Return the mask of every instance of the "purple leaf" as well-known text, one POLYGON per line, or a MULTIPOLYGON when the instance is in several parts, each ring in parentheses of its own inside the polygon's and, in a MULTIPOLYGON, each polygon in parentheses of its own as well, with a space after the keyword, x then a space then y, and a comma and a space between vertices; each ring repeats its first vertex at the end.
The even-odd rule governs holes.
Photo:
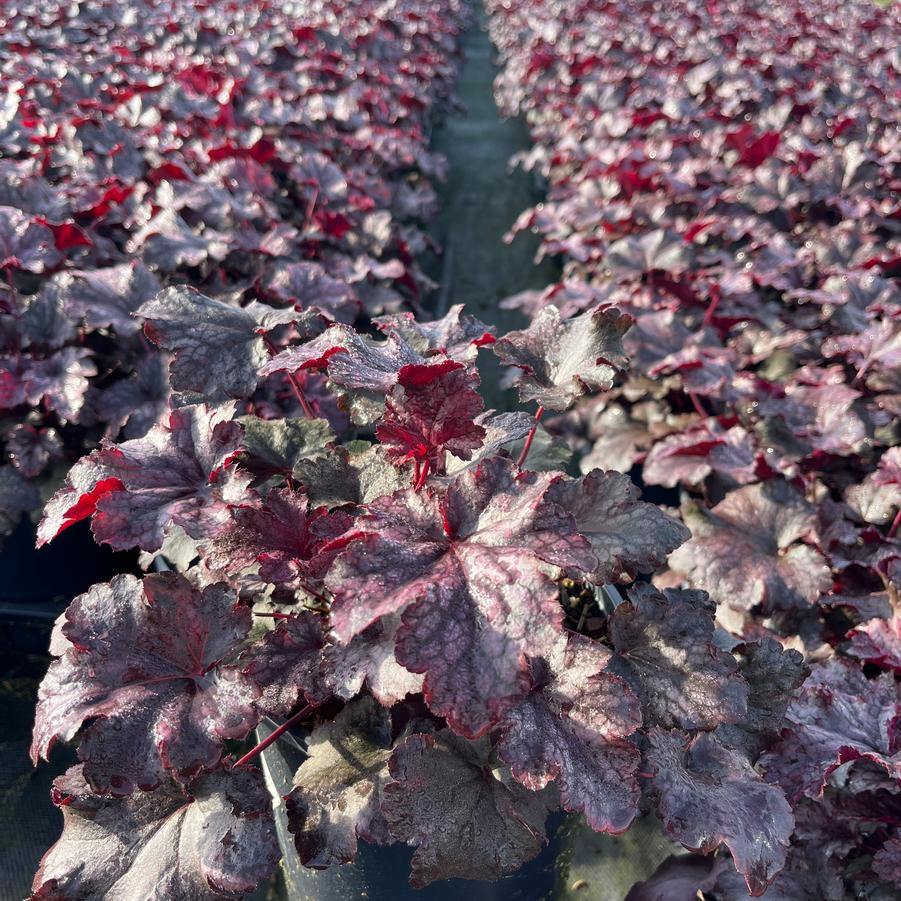
POLYGON ((262 283, 263 291, 281 303, 294 305, 303 310, 314 308, 330 320, 351 325, 359 315, 361 304, 352 291, 344 282, 330 276, 320 264, 312 262, 294 262, 272 265, 262 283))
POLYGON ((10 534, 17 526, 22 515, 38 508, 41 502, 40 496, 36 487, 24 478, 14 467, 3 465, 0 469, 0 537, 10 534))
POLYGON ((750 760, 755 762, 761 750, 778 738, 784 724, 785 712, 794 693, 811 673, 797 650, 786 650, 774 639, 764 638, 759 641, 746 644, 740 650, 741 657, 740 672, 749 686, 747 713, 737 723, 720 725, 716 731, 718 738, 729 747, 744 750, 750 760))
POLYGON ((116 444, 106 443, 73 466, 63 487, 49 501, 38 529, 38 545, 43 545, 74 523, 93 514, 93 531, 97 540, 120 550, 137 546, 148 553, 159 549, 171 525, 180 525, 191 538, 209 538, 230 521, 228 504, 240 504, 247 496, 248 478, 232 465, 241 447, 242 436, 239 424, 230 421, 230 409, 211 410, 200 404, 171 411, 167 422, 154 427, 145 437, 116 444))
POLYGON ((896 615, 888 619, 873 619, 847 633, 851 641, 847 649, 848 654, 864 661, 895 672, 901 672, 901 616, 896 615))
POLYGON ((410 883, 418 889, 436 880, 457 877, 471 879, 493 879, 516 872, 523 863, 538 854, 545 840, 544 825, 550 804, 546 793, 533 792, 496 774, 490 758, 490 748, 486 738, 472 743, 445 729, 435 735, 413 735, 395 749, 390 761, 391 780, 383 789, 382 811, 393 837, 415 846, 410 883))
POLYGON ((631 580, 639 573, 648 574, 664 565, 668 554, 690 537, 688 530, 677 520, 664 514, 657 506, 639 501, 639 491, 627 476, 619 473, 594 470, 580 479, 560 481, 553 486, 550 497, 574 517, 578 531, 588 539, 599 563, 590 573, 591 579, 597 583, 631 580))
POLYGON ((642 477, 646 483, 674 487, 680 484, 699 485, 714 471, 743 484, 757 480, 755 454, 756 449, 750 435, 740 426, 735 426, 724 432, 713 431, 706 424, 696 429, 671 435, 654 444, 645 459, 642 470, 642 477))
POLYGON ((294 789, 287 798, 289 824, 302 863, 308 867, 322 868, 351 861, 356 856, 358 839, 381 845, 391 844, 392 839, 380 809, 381 794, 388 781, 388 761, 391 754, 391 726, 389 714, 371 698, 365 697, 348 703, 333 721, 317 726, 310 737, 307 758, 294 775, 294 789))
MULTIPOLYGON (((192 288, 171 286, 141 306, 136 314, 145 320, 145 333, 158 345, 173 355, 170 365, 170 380, 174 391, 197 392, 205 402, 212 403, 250 396, 256 388, 260 369, 270 357, 263 336, 274 328, 300 320, 305 315, 291 310, 277 310, 255 302, 241 308, 204 296, 192 288)), ((303 325, 314 328, 315 322, 307 314, 303 325)))
POLYGON ((429 322, 419 322, 411 312, 379 317, 374 320, 375 325, 386 334, 396 332, 407 342, 414 351, 426 357, 434 355, 444 355, 459 362, 470 363, 476 359, 480 347, 494 343, 494 329, 464 311, 462 303, 451 307, 448 313, 441 319, 429 322))
POLYGON ((87 719, 98 718, 86 733, 79 750, 85 777, 96 792, 127 796, 137 787, 147 790, 162 783, 168 770, 185 777, 217 764, 226 738, 243 738, 256 723, 256 688, 232 666, 221 665, 242 643, 250 627, 250 610, 236 606, 234 593, 220 583, 198 591, 179 573, 147 575, 142 582, 129 575, 120 575, 76 598, 67 610, 61 633, 69 643, 53 662, 41 686, 31 753, 33 761, 47 757, 56 739, 69 741, 87 719))
POLYGON ((342 387, 365 390, 385 394, 396 384, 399 371, 408 364, 426 364, 426 360, 417 353, 397 333, 391 333, 385 342, 377 342, 360 335, 348 326, 337 324, 327 329, 324 333, 302 345, 290 347, 270 360, 259 372, 263 376, 282 371, 293 372, 309 369, 326 369, 331 381, 342 387))
POLYGON ((727 845, 753 896, 761 895, 785 865, 787 851, 794 826, 791 808, 779 788, 765 783, 742 755, 724 748, 711 733, 702 733, 691 739, 684 733, 654 728, 649 735, 648 763, 655 773, 653 784, 659 795, 659 811, 666 833, 691 850, 710 853, 722 842, 727 845))
POLYGON ((710 729, 723 723, 738 722, 746 715, 749 691, 733 657, 714 645, 714 606, 704 592, 668 590, 661 594, 646 584, 636 584, 629 592, 629 599, 617 607, 610 618, 609 631, 617 654, 615 671, 621 673, 636 690, 642 700, 646 724, 689 729, 710 729))
POLYGON ((677 274, 688 269, 692 261, 692 246, 677 234, 668 233, 660 228, 638 237, 628 236, 612 243, 608 249, 605 259, 607 265, 617 273, 640 275, 657 270, 677 274))
POLYGON ((70 901, 93 898, 144 898, 148 891, 172 901, 213 901, 224 898, 241 898, 271 874, 280 856, 271 811, 271 800, 258 772, 245 767, 231 772, 220 770, 200 775, 185 787, 168 779, 152 792, 138 792, 127 798, 99 797, 91 792, 80 767, 74 767, 54 781, 53 798, 63 815, 63 834, 43 858, 33 884, 33 901, 70 901))
POLYGON ((889 839, 875 855, 873 861, 873 869, 880 878, 893 884, 896 889, 901 889, 901 836, 889 839))
POLYGON ((528 696, 506 714, 501 724, 502 737, 496 748, 501 758, 511 766, 512 777, 533 791, 543 789, 551 780, 556 780, 564 810, 583 813, 594 831, 620 833, 627 829, 638 811, 640 792, 635 774, 641 758, 637 748, 624 739, 642 726, 638 699, 621 679, 605 671, 611 654, 605 647, 575 634, 567 634, 545 658, 532 661, 533 689, 528 696))
POLYGON ((585 539, 575 533, 572 518, 549 499, 548 492, 557 476, 532 474, 518 476, 511 462, 494 457, 456 477, 446 488, 399 492, 374 502, 329 573, 326 583, 333 593, 332 624, 342 644, 383 616, 403 612, 403 622, 398 632, 397 659, 407 669, 425 675, 424 693, 431 708, 464 734, 475 737, 495 724, 502 713, 528 692, 529 675, 525 655, 541 656, 560 628, 561 615, 556 586, 541 569, 540 561, 583 569, 595 563, 585 539))
POLYGON ((896 728, 901 714, 901 706, 893 674, 888 672, 871 681, 848 661, 833 659, 817 665, 790 705, 786 714, 787 726, 782 742, 765 753, 760 761, 769 779, 780 784, 792 799, 805 795, 812 798, 820 797, 831 773, 843 763, 860 759, 868 760, 885 771, 892 779, 901 781, 901 748, 896 728))
POLYGON ((45 226, 35 222, 33 218, 12 207, 0 206, 0 269, 21 269, 36 273, 41 273, 59 263, 61 258, 55 247, 53 232, 45 226))
POLYGON ((135 261, 107 268, 73 273, 74 279, 66 294, 67 310, 82 317, 91 328, 111 327, 118 335, 134 334, 141 328, 140 323, 133 315, 141 305, 155 296, 161 287, 159 279, 139 262, 135 261))
POLYGON ((224 527, 202 550, 202 556, 211 570, 233 576, 255 563, 260 562, 259 576, 264 581, 288 586, 296 590, 317 585, 334 557, 334 552, 325 551, 325 546, 347 530, 353 523, 352 517, 342 512, 331 513, 324 507, 311 509, 305 492, 282 488, 271 489, 262 505, 239 506, 232 510, 232 522, 224 527))
POLYGON ((745 610, 760 604, 770 611, 805 607, 830 588, 832 581, 828 566, 819 551, 799 540, 813 535, 814 508, 786 482, 778 480, 744 487, 730 493, 710 511, 689 503, 683 509, 683 519, 692 531, 692 538, 672 555, 669 562, 672 569, 687 573, 693 584, 709 592, 717 602, 745 610))
POLYGON ((700 892, 704 896, 715 887, 718 875, 726 868, 732 868, 727 860, 696 855, 681 854, 668 856, 647 880, 634 884, 623 901, 697 901, 700 892))
MULTIPOLYGON (((27 423, 18 423, 10 432, 6 440, 6 450, 16 469, 27 478, 33 478, 39 475, 51 461, 59 458, 62 454, 62 443, 55 428, 37 428, 27 423)), ((10 498, 8 505, 4 504, 5 509, 16 509, 10 498)))
POLYGON ((166 357, 161 354, 152 354, 140 360, 131 375, 89 395, 89 407, 91 418, 107 423, 106 436, 114 439, 121 431, 125 438, 139 438, 145 436, 153 426, 157 425, 168 411, 169 388, 166 357))
POLYGON ((269 631, 258 641, 246 648, 238 662, 243 675, 258 688, 259 696, 255 703, 259 711, 275 716, 287 717, 303 697, 309 702, 324 700, 329 693, 322 678, 321 667, 325 637, 320 619, 311 611, 303 611, 298 614, 280 622, 275 629, 269 631))
POLYGON ((509 332, 492 346, 503 363, 524 370, 518 382, 520 398, 524 401, 534 400, 547 409, 561 411, 568 409, 581 396, 591 391, 608 390, 612 387, 615 374, 628 366, 621 338, 631 324, 632 318, 615 308, 597 307, 569 320, 561 320, 557 307, 547 306, 539 313, 526 330, 509 332))
POLYGON ((360 693, 364 685, 382 705, 389 707, 404 699, 407 695, 421 692, 423 679, 420 674, 412 673, 397 662, 395 652, 397 631, 402 621, 399 613, 383 617, 352 638, 348 644, 330 644, 324 652, 323 672, 326 683, 338 697, 349 699, 360 693))

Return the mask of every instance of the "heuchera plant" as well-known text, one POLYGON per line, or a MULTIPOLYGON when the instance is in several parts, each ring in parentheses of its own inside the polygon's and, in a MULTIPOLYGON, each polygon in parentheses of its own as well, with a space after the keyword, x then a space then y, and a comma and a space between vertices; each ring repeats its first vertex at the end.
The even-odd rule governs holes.
POLYGON ((75 599, 53 632, 53 663, 41 688, 32 751, 35 761, 77 736, 79 764, 56 782, 54 796, 65 817, 63 836, 44 858, 34 884, 35 898, 105 897, 164 885, 169 898, 240 896, 271 871, 280 853, 258 755, 292 725, 308 732, 307 752, 286 802, 298 855, 307 866, 324 867, 352 860, 359 841, 413 845, 412 885, 455 876, 490 879, 513 872, 542 848, 546 817, 556 808, 581 813, 595 831, 622 833, 652 796, 670 833, 706 851, 725 843, 752 892, 761 893, 784 865, 794 820, 783 790, 761 779, 751 762, 776 736, 792 691, 807 673, 798 654, 767 638, 722 648, 714 628, 714 605, 703 591, 659 590, 639 581, 601 626, 566 618, 575 584, 594 601, 597 586, 652 574, 690 534, 682 524, 639 497, 626 475, 597 469, 578 477, 530 464, 539 416, 483 410, 476 364, 480 348, 493 351, 518 374, 521 396, 562 413, 587 392, 611 387, 627 365, 623 342, 631 317, 604 305, 496 340, 491 329, 456 308, 436 323, 401 315, 378 320, 379 338, 338 323, 306 341, 293 330, 271 331, 271 356, 261 366, 250 348, 267 320, 258 301, 229 306, 192 291, 166 289, 137 312, 196 402, 181 405, 176 393, 168 417, 143 437, 103 445, 76 464, 43 515, 41 542, 87 517, 99 542, 167 556, 175 571, 115 578, 75 599), (351 422, 339 433, 323 418, 309 417, 303 378, 318 372, 351 422), (294 408, 282 418, 255 414, 254 398, 273 380, 295 388, 294 408), (283 720, 272 737, 252 747, 243 743, 263 716, 283 720), (204 337, 205 366, 195 371, 195 348, 182 344, 189 324, 204 337), (224 380, 244 386, 245 397, 222 403, 224 380))
MULTIPOLYGON (((725 804, 733 829, 767 820, 791 832, 791 818, 748 789, 727 799, 697 779, 688 798, 673 799, 677 758, 692 772, 758 773, 784 790, 795 814, 790 855, 765 898, 896 898, 901 887, 899 844, 901 797, 901 643, 901 431, 901 296, 898 289, 897 8, 882 11, 867 1, 765 4, 750 0, 707 2, 489 0, 492 34, 505 63, 496 84, 498 101, 508 112, 524 114, 536 146, 522 160, 548 178, 548 201, 524 213, 514 230, 530 228, 543 235, 542 252, 563 258, 563 279, 543 292, 527 292, 504 302, 529 314, 535 335, 597 303, 613 304, 636 319, 623 342, 633 366, 618 386, 544 423, 579 455, 583 473, 600 466, 629 473, 681 506, 680 517, 693 533, 652 580, 659 589, 705 589, 716 606, 720 644, 755 642, 743 653, 742 673, 752 687, 758 677, 789 691, 801 677, 780 649, 802 651, 811 675, 792 697, 780 741, 764 750, 728 725, 700 734, 688 748, 662 732, 652 732, 644 770, 654 774, 664 829, 689 848, 705 851, 722 839, 730 847, 741 874, 719 858, 673 858, 629 899, 747 898, 746 870, 734 838, 694 820, 725 804), (726 765, 715 740, 726 731, 744 756, 726 765)), ((755 716, 782 712, 752 699, 755 716)))
MULTIPOLYGON (((458 0, 409 0, 288 3, 137 2, 56 3, 13 3, 0 14, 0 539, 52 492, 69 466, 102 438, 141 438, 165 414, 168 390, 165 358, 152 346, 158 336, 167 344, 173 324, 166 314, 179 292, 157 299, 153 329, 143 333, 132 313, 167 285, 192 284, 212 300, 198 332, 183 331, 178 346, 192 360, 171 368, 172 390, 189 394, 208 362, 215 363, 217 391, 203 395, 216 402, 249 393, 245 363, 262 363, 270 330, 294 324, 302 333, 335 321, 352 323, 364 308, 372 316, 413 304, 432 286, 417 262, 431 243, 419 226, 436 206, 431 180, 443 174, 443 160, 427 151, 430 122, 448 96, 457 64, 456 39, 466 15, 458 0), (235 343, 219 360, 204 359, 208 329, 235 336, 235 343), (233 306, 249 291, 267 306, 233 306), (251 320, 259 329, 254 335, 241 330, 251 320), (214 313, 230 303, 231 319, 214 313)), ((278 410, 278 397, 257 396, 257 404, 278 410)), ((317 408, 318 387, 309 386, 310 403, 317 408)))

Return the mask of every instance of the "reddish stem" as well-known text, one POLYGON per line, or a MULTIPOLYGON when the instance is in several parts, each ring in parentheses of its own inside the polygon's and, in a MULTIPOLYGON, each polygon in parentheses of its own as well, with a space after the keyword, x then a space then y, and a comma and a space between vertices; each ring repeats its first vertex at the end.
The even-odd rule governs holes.
POLYGON ((898 531, 901 526, 901 507, 899 507, 888 533, 888 538, 894 538, 898 531))
POLYGON ((703 320, 703 325, 708 326, 712 324, 713 317, 721 299, 721 293, 718 289, 714 295, 711 302, 706 311, 703 320))
POLYGON ((277 620, 286 620, 291 618, 292 614, 273 612, 258 612, 254 611, 253 615, 260 617, 270 617, 277 620))
POLYGON ((535 413, 534 424, 528 434, 525 441, 524 446, 515 464, 521 468, 524 464, 527 458, 536 434, 537 428, 541 420, 544 413, 544 406, 539 406, 535 413))
POLYGON ((421 465, 420 460, 414 458, 414 471, 412 484, 414 489, 415 489, 419 481, 421 474, 421 465))
POLYGON ((695 392, 687 392, 690 398, 696 412, 700 415, 702 419, 707 419, 710 414, 705 409, 701 403, 700 400, 695 392))
POLYGON ((315 710, 318 704, 308 704, 308 705, 288 719, 265 739, 260 742, 237 761, 234 766, 237 767, 247 764, 267 748, 274 743, 286 732, 296 724, 315 710))
POLYGON ((419 477, 414 485, 414 490, 418 491, 422 489, 424 486, 430 470, 430 463, 428 459, 424 459, 422 467, 419 477))
MULTIPOLYGON (((307 400, 302 387, 293 372, 284 371, 284 374, 288 381, 306 417, 312 419, 317 418, 315 412, 307 400)), ((264 341, 270 354, 274 356, 278 353, 278 350, 268 337, 264 335, 264 341)))
POLYGON ((319 186, 317 185, 312 195, 305 212, 305 216, 302 230, 302 234, 306 232, 312 221, 313 214, 319 197, 319 186))

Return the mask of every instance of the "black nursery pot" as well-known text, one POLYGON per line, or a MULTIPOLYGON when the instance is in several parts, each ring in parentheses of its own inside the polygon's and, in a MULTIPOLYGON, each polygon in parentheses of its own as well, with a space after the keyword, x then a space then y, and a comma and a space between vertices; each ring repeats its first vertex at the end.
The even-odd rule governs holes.
MULTIPOLYGON (((548 819, 548 842, 537 857, 523 866, 516 874, 493 881, 452 879, 434 883, 422 889, 413 889, 408 882, 413 849, 403 844, 381 847, 360 842, 357 856, 352 863, 323 870, 310 869, 301 864, 288 829, 285 808, 283 802, 275 808, 276 827, 283 856, 283 872, 287 901, 347 901, 364 898, 368 901, 524 901, 543 901, 554 897, 556 888, 566 873, 569 843, 567 838, 575 820, 561 813, 548 819)), ((261 754, 261 762, 270 791, 282 798, 290 791, 293 774, 305 758, 285 742, 278 742, 261 754)), ((272 733, 274 727, 265 723, 258 728, 258 738, 262 740, 272 733)))

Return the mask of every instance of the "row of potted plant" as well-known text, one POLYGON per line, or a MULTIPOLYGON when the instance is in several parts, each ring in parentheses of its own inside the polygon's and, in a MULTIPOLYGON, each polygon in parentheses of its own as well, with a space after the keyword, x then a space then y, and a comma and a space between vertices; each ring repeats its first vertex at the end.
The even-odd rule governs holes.
MULTIPOLYGON (((165 414, 170 388, 186 400, 194 389, 183 365, 171 368, 134 313, 166 286, 187 284, 238 308, 252 296, 267 330, 289 321, 302 302, 308 329, 414 306, 431 285, 418 263, 431 241, 420 226, 435 210, 434 178, 442 176, 443 161, 427 149, 434 112, 448 101, 457 65, 455 46, 463 14, 461 3, 385 2, 224 3, 148 2, 121 4, 18 3, 0 13, 0 68, 3 74, 3 111, 0 121, 0 414, 0 534, 7 534, 57 486, 70 464, 104 437, 140 438, 165 414)), ((285 408, 281 384, 258 398, 261 416, 285 408)), ((216 402, 244 395, 238 378, 222 383, 216 402)), ((327 402, 317 383, 307 389, 313 409, 327 402)), ((193 363, 205 368, 200 338, 193 363)))
POLYGON ((719 855, 670 861, 634 898, 740 898, 765 891, 766 898, 893 898, 901 881, 901 732, 897 675, 901 668, 901 456, 899 434, 901 352, 897 172, 898 11, 858 2, 764 4, 753 0, 560 2, 556 0, 489 0, 491 32, 504 64, 495 86, 500 106, 527 121, 535 146, 518 161, 539 171, 548 181, 547 201, 524 213, 514 229, 541 233, 543 253, 562 258, 561 282, 505 301, 533 318, 524 335, 540 334, 597 303, 615 305, 636 320, 622 341, 632 366, 616 387, 544 422, 552 434, 566 440, 586 473, 596 467, 630 474, 670 495, 691 535, 652 582, 663 592, 703 590, 716 607, 716 646, 741 656, 751 688, 748 708, 772 717, 773 730, 762 743, 735 742, 735 714, 718 700, 719 722, 699 724, 700 734, 666 733, 670 758, 652 749, 643 767, 668 836, 705 853, 725 842, 748 884, 719 855), (761 856, 748 871, 736 849, 747 840, 761 856), (688 777, 674 778, 669 760, 680 760, 688 777), (738 773, 757 788, 734 792, 738 773), (778 805, 761 797, 778 791, 778 805))

